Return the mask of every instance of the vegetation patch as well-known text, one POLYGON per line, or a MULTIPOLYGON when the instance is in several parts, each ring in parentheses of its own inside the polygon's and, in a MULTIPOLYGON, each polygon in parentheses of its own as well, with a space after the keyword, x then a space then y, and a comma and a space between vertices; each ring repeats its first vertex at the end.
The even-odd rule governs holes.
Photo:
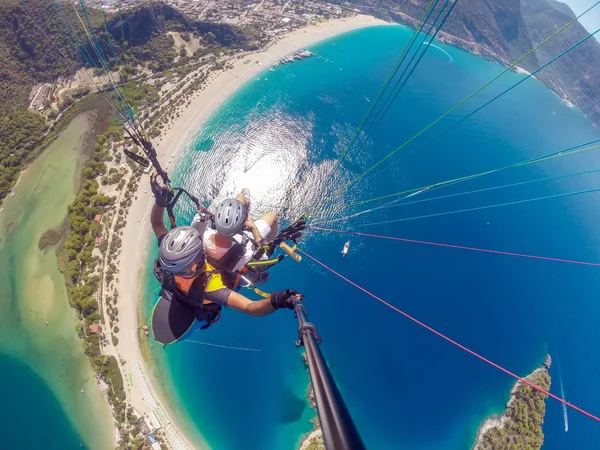
MULTIPOLYGON (((544 436, 542 429, 545 413, 545 400, 547 396, 543 393, 519 381, 511 394, 511 399, 508 404, 505 413, 499 418, 495 418, 503 424, 490 427, 480 438, 474 449, 479 450, 538 450, 543 446, 544 436)), ((539 368, 526 379, 546 391, 550 389, 550 377, 547 367, 539 368)))
POLYGON ((47 248, 52 247, 58 244, 62 238, 64 234, 65 230, 64 229, 64 225, 54 228, 49 229, 43 233, 38 242, 38 247, 40 251, 45 251, 47 248))

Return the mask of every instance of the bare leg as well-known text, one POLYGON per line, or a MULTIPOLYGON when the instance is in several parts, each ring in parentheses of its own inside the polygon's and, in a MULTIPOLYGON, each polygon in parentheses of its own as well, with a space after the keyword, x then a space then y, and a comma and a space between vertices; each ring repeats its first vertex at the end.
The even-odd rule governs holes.
POLYGON ((241 191, 235 198, 236 199, 242 203, 245 207, 247 207, 249 206, 247 200, 245 196, 241 191))
POLYGON ((271 211, 262 216, 261 219, 265 221, 271 228, 271 232, 269 234, 265 239, 266 242, 272 241, 277 236, 278 232, 278 221, 277 214, 271 211))

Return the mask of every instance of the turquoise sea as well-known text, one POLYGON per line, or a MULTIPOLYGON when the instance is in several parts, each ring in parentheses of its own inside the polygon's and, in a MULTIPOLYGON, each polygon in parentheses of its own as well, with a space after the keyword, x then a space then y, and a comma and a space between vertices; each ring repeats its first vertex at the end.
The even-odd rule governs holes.
POLYGON ((47 230, 58 226, 65 220, 68 205, 75 197, 82 158, 81 147, 91 128, 85 116, 76 116, 31 165, 22 173, 14 195, 4 199, 0 218, 0 449, 106 449, 112 446, 112 417, 96 381, 95 375, 82 348, 82 342, 76 333, 77 316, 68 299, 64 278, 58 267, 54 247, 39 250, 38 241, 47 230))
MULTIPOLYGON (((566 399, 599 415, 600 411, 599 359, 594 345, 600 341, 600 271, 596 268, 352 236, 349 256, 339 255, 347 236, 313 231, 304 237, 302 247, 331 267, 405 311, 519 375, 526 375, 542 363, 547 352, 560 359, 566 399)), ((274 207, 286 223, 314 205, 327 174, 368 107, 412 31, 402 27, 377 27, 350 32, 313 46, 314 58, 280 67, 248 82, 217 110, 196 135, 179 164, 174 179, 204 198, 217 201, 247 186, 251 190, 254 216, 274 207)), ((503 409, 514 380, 419 327, 306 259, 299 265, 288 259, 274 270, 266 291, 292 287, 304 293, 308 313, 323 337, 322 347, 368 449, 468 449, 483 418, 503 409)), ((202 435, 213 449, 277 450, 295 447, 314 415, 305 400, 308 378, 299 349, 295 349, 296 321, 288 310, 260 319, 227 310, 220 323, 190 339, 219 345, 255 348, 261 352, 236 351, 186 341, 166 348, 152 348, 178 420, 202 435)), ((437 213, 598 187, 597 174, 543 182, 384 210, 339 224, 342 229, 364 224, 360 231, 406 238, 587 261, 600 261, 598 193, 381 225, 367 225, 372 222, 437 213)), ((533 78, 456 128, 404 160, 363 178, 336 204, 374 197, 488 170, 553 152, 600 136, 580 112, 568 106, 533 78)), ((504 68, 438 42, 429 52, 373 135, 354 157, 344 162, 339 187, 350 181, 504 68)), ((585 153, 522 167, 420 195, 425 198, 596 168, 600 162, 597 152, 585 153)), ((595 448, 600 440, 600 424, 569 410, 569 431, 565 434, 562 405, 548 399, 544 449, 595 448)), ((509 73, 474 100, 455 112, 433 131, 440 131, 525 75, 509 73)), ((552 391, 560 395, 558 365, 554 364, 552 391)), ((194 214, 188 204, 178 211, 184 222, 194 214)), ((146 315, 156 298, 147 295, 146 315)), ((148 293, 157 286, 149 276, 148 293)))
POLYGON ((5 424, 11 424, 3 428, 1 449, 27 449, 42 448, 51 450, 90 448, 83 445, 82 439, 70 423, 69 418, 57 398, 53 395, 52 391, 37 374, 17 359, 0 354, 0 370, 2 374, 2 383, 0 383, 0 394, 4 406, 0 414, 0 419, 5 424))

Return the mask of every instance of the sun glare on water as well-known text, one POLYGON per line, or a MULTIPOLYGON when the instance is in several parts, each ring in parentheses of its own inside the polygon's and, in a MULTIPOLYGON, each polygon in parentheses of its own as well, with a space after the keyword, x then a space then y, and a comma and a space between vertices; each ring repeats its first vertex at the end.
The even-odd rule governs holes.
POLYGON ((244 188, 249 188, 252 205, 252 216, 255 218, 271 210, 276 210, 282 219, 293 220, 313 209, 321 190, 322 185, 333 165, 333 161, 318 162, 310 155, 312 126, 310 119, 294 117, 278 112, 267 117, 257 118, 249 123, 242 132, 218 129, 211 130, 211 136, 204 134, 201 138, 216 137, 211 150, 195 153, 192 161, 183 174, 184 184, 191 187, 192 191, 208 201, 211 211, 225 198, 234 196, 244 188))

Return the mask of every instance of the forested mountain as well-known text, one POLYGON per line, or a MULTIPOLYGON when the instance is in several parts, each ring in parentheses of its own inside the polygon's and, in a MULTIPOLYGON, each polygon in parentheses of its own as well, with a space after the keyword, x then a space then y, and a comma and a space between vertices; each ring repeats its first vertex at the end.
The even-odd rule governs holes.
MULTIPOLYGON (((596 125, 600 127, 600 44, 596 39, 590 38, 575 50, 565 55, 542 71, 537 77, 548 85, 563 97, 567 97, 587 115, 596 125)), ((534 45, 538 44, 557 29, 576 17, 567 5, 551 0, 522 0, 522 15, 534 45)), ((551 59, 578 41, 589 35, 582 25, 575 23, 550 43, 542 47, 536 52, 539 60, 543 63, 551 59)), ((527 70, 533 70, 532 66, 527 70)))
MULTIPOLYGON (((103 54, 111 69, 128 68, 143 66, 155 72, 171 68, 175 62, 185 64, 188 59, 224 49, 255 49, 261 37, 254 30, 238 28, 232 25, 193 21, 170 6, 160 3, 149 4, 115 15, 106 15, 101 11, 88 8, 85 14, 67 2, 32 0, 3 0, 0 4, 0 59, 2 66, 33 83, 52 82, 61 77, 73 75, 77 69, 88 66, 100 68, 96 50, 103 54), (200 38, 203 44, 196 54, 178 58, 171 30, 200 38), (99 48, 94 49, 80 22, 91 26, 99 48)), ((460 0, 438 38, 469 51, 509 65, 575 17, 569 7, 554 0, 460 0)), ((0 69, 0 201, 5 195, 22 167, 32 155, 48 125, 44 116, 27 109, 31 86, 0 69)), ((551 65, 536 76, 561 96, 578 106, 596 125, 600 125, 600 45, 594 38, 589 40, 551 65)), ((330 2, 356 7, 369 14, 414 26, 417 19, 423 16, 429 0, 335 0, 330 2)), ((533 71, 589 33, 577 22, 519 64, 525 69, 533 71)))
MULTIPOLYGON (((538 44, 576 17, 568 6, 555 0, 460 0, 439 35, 440 39, 473 53, 510 65, 538 44)), ((600 43, 591 38, 574 50, 550 65, 536 76, 562 97, 569 100, 583 111, 594 124, 600 127, 600 43)), ((415 26, 415 20, 421 18, 430 2, 426 0, 355 0, 344 2, 340 0, 331 2, 353 6, 367 13, 386 19, 415 26)), ((518 65, 531 72, 562 52, 579 40, 589 35, 580 23, 575 23, 518 65)))
POLYGON ((60 76, 71 75, 76 69, 90 64, 100 67, 95 50, 86 35, 81 22, 92 25, 92 33, 99 43, 100 51, 107 59, 111 67, 124 62, 133 64, 165 59, 169 62, 175 57, 172 39, 166 34, 170 31, 188 32, 203 38, 207 44, 216 44, 220 46, 247 49, 256 48, 255 38, 249 32, 226 24, 216 24, 192 21, 170 6, 160 3, 148 4, 120 14, 110 16, 88 7, 84 16, 82 11, 77 12, 68 3, 33 0, 20 2, 23 7, 12 0, 5 0, 0 6, 0 59, 19 75, 26 75, 39 82, 50 82, 60 76), (74 63, 66 61, 65 56, 74 63))
MULTIPOLYGON (((54 82, 58 77, 72 76, 79 68, 94 67, 102 71, 97 52, 105 57, 111 70, 126 67, 145 66, 152 71, 161 71, 172 67, 177 55, 171 31, 184 32, 202 39, 203 45, 196 56, 225 49, 252 49, 257 47, 256 37, 251 31, 224 24, 215 24, 192 21, 170 6, 160 3, 150 4, 116 15, 106 15, 100 11, 89 8, 85 12, 76 10, 70 3, 38 0, 3 0, 0 4, 0 65, 31 83, 54 82), (81 21, 90 26, 97 43, 96 50, 82 27, 81 21)), ((32 87, 4 70, 0 70, 0 200, 7 195, 20 170, 39 146, 40 140, 47 128, 45 117, 27 108, 32 87)), ((185 64, 186 58, 178 58, 178 64, 185 64)))

